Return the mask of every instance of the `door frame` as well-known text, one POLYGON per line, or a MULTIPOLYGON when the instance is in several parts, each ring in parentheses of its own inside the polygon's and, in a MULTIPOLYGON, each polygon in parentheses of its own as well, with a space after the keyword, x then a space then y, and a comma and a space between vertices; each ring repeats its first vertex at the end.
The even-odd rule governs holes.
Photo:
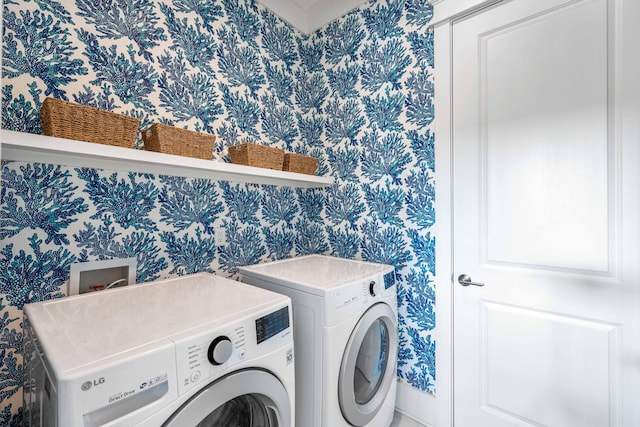
POLYGON ((453 314, 454 306, 453 291, 453 236, 452 217, 453 213, 452 182, 452 152, 453 148, 451 104, 452 92, 452 38, 453 22, 460 17, 496 3, 502 0, 430 0, 434 11, 430 26, 434 34, 434 96, 435 116, 432 124, 435 135, 435 210, 438 214, 435 224, 436 246, 436 323, 436 370, 438 378, 436 385, 435 419, 434 426, 440 427, 453 426, 453 404, 454 400, 453 379, 453 314))
POLYGON ((438 379, 436 383, 436 414, 435 427, 453 426, 453 294, 452 277, 453 273, 452 216, 453 211, 451 191, 452 187, 452 164, 451 99, 451 41, 452 21, 446 20, 434 27, 434 65, 434 76, 435 88, 434 97, 435 117, 432 123, 435 135, 434 151, 435 159, 435 203, 434 207, 437 217, 435 224, 435 234, 436 238, 435 253, 436 274, 435 279, 436 307, 435 311, 436 319, 436 370, 438 379))

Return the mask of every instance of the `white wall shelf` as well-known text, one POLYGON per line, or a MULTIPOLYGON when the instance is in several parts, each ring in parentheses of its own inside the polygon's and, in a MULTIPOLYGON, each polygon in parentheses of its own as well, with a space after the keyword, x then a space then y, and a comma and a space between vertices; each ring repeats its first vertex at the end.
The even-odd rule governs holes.
POLYGON ((0 153, 2 160, 9 160, 101 169, 130 172, 148 173, 158 175, 168 175, 226 181, 309 188, 327 187, 333 184, 332 178, 253 167, 146 151, 71 140, 2 129, 0 133, 0 153))

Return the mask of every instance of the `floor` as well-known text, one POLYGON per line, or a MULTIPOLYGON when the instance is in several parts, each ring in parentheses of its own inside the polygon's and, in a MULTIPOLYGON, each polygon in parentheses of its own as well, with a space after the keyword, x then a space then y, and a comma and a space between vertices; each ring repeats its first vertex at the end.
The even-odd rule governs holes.
POLYGON ((407 416, 395 411, 394 417, 392 423, 390 427, 424 427, 424 425, 407 416))

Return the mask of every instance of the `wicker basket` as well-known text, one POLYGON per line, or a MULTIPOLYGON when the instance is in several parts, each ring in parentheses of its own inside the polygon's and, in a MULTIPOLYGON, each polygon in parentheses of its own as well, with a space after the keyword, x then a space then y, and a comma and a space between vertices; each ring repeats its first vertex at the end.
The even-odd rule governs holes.
POLYGON ((163 153, 190 157, 211 160, 216 136, 204 133, 196 132, 159 123, 155 123, 144 131, 142 133, 145 150, 163 153))
POLYGON ((40 111, 43 133, 49 136, 109 145, 133 148, 140 123, 139 119, 66 101, 49 97, 44 100, 40 111))
POLYGON ((237 164, 271 169, 278 170, 282 170, 284 158, 284 151, 278 148, 272 147, 249 143, 245 143, 229 147, 229 153, 232 163, 237 164))
POLYGON ((312 175, 315 175, 317 167, 318 159, 313 157, 307 156, 302 155, 294 153, 285 153, 284 157, 283 168, 284 171, 294 172, 312 175))

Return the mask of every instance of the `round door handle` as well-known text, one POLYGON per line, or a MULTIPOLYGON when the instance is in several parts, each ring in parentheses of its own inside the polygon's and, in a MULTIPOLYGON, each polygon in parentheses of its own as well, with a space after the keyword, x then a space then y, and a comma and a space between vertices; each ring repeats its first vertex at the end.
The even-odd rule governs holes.
POLYGON ((473 282, 470 276, 465 274, 462 274, 458 276, 458 283, 462 285, 463 286, 471 286, 469 285, 483 287, 485 283, 473 282))

